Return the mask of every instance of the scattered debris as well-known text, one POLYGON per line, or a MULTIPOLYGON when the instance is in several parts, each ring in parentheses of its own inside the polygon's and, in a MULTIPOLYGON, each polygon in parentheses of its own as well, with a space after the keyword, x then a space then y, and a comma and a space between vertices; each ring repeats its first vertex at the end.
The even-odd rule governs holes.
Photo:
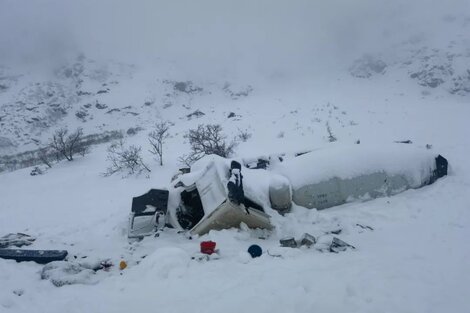
POLYGON ((41 264, 46 264, 55 261, 61 261, 65 259, 68 253, 66 250, 34 250, 12 249, 0 249, 0 258, 6 259, 10 259, 14 260, 18 262, 31 261, 41 264))
POLYGON ((100 261, 99 267, 98 267, 93 270, 97 271, 100 270, 109 271, 112 266, 114 266, 114 265, 110 260, 100 261))
POLYGON ((132 203, 131 214, 129 219, 128 238, 142 238, 145 236, 153 234, 165 225, 164 217, 167 211, 167 205, 169 194, 168 190, 163 190, 151 189, 150 191, 143 195, 133 198, 132 203))
MULTIPOLYGON (((343 241, 336 237, 330 238, 325 237, 319 244, 316 250, 323 252, 332 252, 337 253, 341 251, 345 251, 348 247, 349 248, 355 249, 355 247, 343 241)), ((304 246, 308 248, 313 247, 317 242, 317 238, 310 234, 304 233, 298 241, 293 237, 287 237, 280 240, 281 247, 298 248, 304 246)), ((333 232, 329 232, 324 234, 327 235, 333 232)), ((279 256, 277 255, 270 255, 273 256, 279 256)))
POLYGON ((251 256, 253 258, 260 257, 262 254, 262 249, 259 245, 253 244, 248 248, 248 252, 251 256))
POLYGON ((41 273, 41 279, 46 280, 50 280, 54 286, 59 287, 66 285, 79 284, 93 284, 97 282, 94 277, 95 271, 86 268, 77 263, 61 261, 58 261, 47 264, 43 269, 41 273))
POLYGON ((36 238, 26 234, 22 233, 10 233, 0 238, 0 248, 7 248, 11 246, 19 247, 32 245, 31 244, 36 240, 36 238))
POLYGON ((316 242, 316 238, 312 235, 307 233, 305 233, 299 238, 301 239, 297 240, 293 237, 287 237, 280 240, 280 243, 282 247, 286 247, 295 248, 303 246, 309 247, 313 246, 316 242))
POLYGON ((280 254, 273 254, 268 250, 267 249, 267 254, 272 257, 277 257, 281 258, 284 257, 280 254))
POLYGON ((271 162, 267 159, 258 158, 256 161, 245 164, 244 164, 247 168, 252 169, 267 169, 270 163, 271 162))
POLYGON ((339 235, 342 231, 342 229, 336 229, 338 230, 334 230, 326 232, 325 234, 332 234, 339 235))
POLYGON ((300 245, 303 246, 309 247, 313 246, 316 242, 316 238, 314 236, 307 233, 304 233, 300 240, 300 245))
POLYGON ((344 251, 348 248, 356 249, 355 247, 343 241, 336 237, 333 237, 333 239, 329 248, 330 252, 338 253, 339 252, 344 251))
POLYGON ((216 242, 210 241, 204 241, 200 243, 200 249, 201 253, 210 255, 214 253, 215 252, 216 242))
POLYGON ((215 250, 214 253, 210 254, 199 253, 199 252, 192 256, 191 259, 194 260, 201 262, 201 261, 205 261, 216 260, 220 259, 220 255, 218 254, 218 250, 215 250))
POLYGON ((280 240, 280 242, 281 246, 284 247, 296 248, 297 247, 297 243, 294 237, 287 237, 280 240))

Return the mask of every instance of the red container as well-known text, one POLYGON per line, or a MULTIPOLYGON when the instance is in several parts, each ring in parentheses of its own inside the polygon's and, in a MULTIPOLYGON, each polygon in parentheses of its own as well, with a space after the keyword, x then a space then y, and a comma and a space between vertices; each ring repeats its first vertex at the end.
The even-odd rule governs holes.
POLYGON ((210 255, 215 252, 216 242, 210 241, 202 241, 200 245, 201 253, 207 254, 210 255))

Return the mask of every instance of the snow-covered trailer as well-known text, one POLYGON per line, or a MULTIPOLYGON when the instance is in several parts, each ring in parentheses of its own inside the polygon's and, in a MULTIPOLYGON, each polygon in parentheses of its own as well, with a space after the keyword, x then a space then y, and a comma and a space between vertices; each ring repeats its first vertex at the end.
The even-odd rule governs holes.
POLYGON ((364 200, 393 195, 408 189, 419 188, 432 183, 439 178, 447 175, 448 163, 445 158, 429 150, 417 148, 411 145, 400 144, 373 146, 368 146, 362 145, 336 145, 327 149, 319 149, 285 161, 277 165, 275 171, 282 174, 289 179, 293 192, 293 202, 300 206, 310 208, 323 209, 358 200, 364 200))

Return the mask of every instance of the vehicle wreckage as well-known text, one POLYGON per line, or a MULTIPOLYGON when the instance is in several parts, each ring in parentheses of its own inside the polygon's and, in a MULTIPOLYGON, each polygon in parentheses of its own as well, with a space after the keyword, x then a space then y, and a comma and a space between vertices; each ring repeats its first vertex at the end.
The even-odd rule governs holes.
POLYGON ((274 214, 284 214, 290 211, 293 204, 307 208, 320 210, 350 202, 359 201, 394 195, 406 190, 419 188, 433 183, 438 179, 448 174, 448 162, 444 157, 429 150, 417 148, 411 145, 395 144, 384 146, 367 146, 360 144, 347 146, 334 145, 330 148, 318 149, 305 153, 252 159, 230 160, 214 155, 208 155, 194 163, 190 169, 182 169, 173 178, 167 189, 152 189, 144 195, 133 198, 128 233, 128 238, 140 238, 152 234, 166 226, 187 231, 192 235, 204 235, 210 231, 239 227, 243 224, 250 228, 273 229, 270 217, 274 214))

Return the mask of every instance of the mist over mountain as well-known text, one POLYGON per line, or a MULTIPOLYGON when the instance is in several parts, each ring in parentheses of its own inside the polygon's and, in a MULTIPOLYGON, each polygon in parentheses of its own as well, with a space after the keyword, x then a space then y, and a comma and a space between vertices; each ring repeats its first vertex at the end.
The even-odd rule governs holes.
POLYGON ((0 14, 0 60, 12 60, 49 66, 79 53, 96 58, 148 65, 156 59, 171 62, 184 74, 202 77, 218 78, 222 75, 242 76, 257 75, 267 77, 271 75, 314 76, 337 66, 345 66, 363 53, 390 52, 401 42, 418 38, 439 44, 450 36, 447 25, 453 22, 462 24, 470 11, 470 3, 464 0, 454 0, 437 3, 425 0, 411 1, 358 1, 337 0, 325 2, 304 0, 290 1, 247 0, 231 1, 204 0, 200 1, 110 1, 62 1, 56 0, 24 1, 2 0, 0 14))

